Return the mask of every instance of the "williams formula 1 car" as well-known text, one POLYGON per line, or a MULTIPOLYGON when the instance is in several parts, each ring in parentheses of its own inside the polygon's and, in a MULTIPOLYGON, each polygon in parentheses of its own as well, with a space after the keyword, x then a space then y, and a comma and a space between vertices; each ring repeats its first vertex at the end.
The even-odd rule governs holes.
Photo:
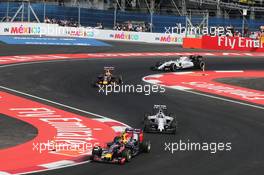
POLYGON ((167 115, 167 107, 164 105, 154 105, 152 114, 145 114, 144 119, 144 131, 146 132, 150 132, 167 133, 176 134, 177 130, 177 122, 176 117, 172 114, 167 115))
POLYGON ((191 68, 195 69, 199 69, 204 70, 205 66, 205 64, 204 60, 202 56, 194 55, 190 55, 192 56, 181 56, 178 58, 177 59, 163 62, 157 62, 156 65, 151 67, 151 70, 170 71, 174 71, 191 68))
POLYGON ((117 84, 119 85, 123 83, 122 78, 122 76, 116 76, 112 74, 112 72, 114 69, 114 67, 104 67, 104 73, 98 76, 97 78, 98 79, 94 81, 93 86, 97 87, 101 86, 105 86, 110 85, 117 84))
POLYGON ((91 159, 92 161, 101 162, 116 163, 121 164, 125 164, 125 162, 129 162, 133 157, 143 152, 147 152, 146 153, 150 152, 151 146, 150 142, 146 141, 143 140, 143 131, 140 129, 136 129, 128 128, 123 132, 124 133, 120 136, 115 137, 113 142, 109 143, 108 143, 106 148, 103 148, 99 146, 93 147, 91 159))

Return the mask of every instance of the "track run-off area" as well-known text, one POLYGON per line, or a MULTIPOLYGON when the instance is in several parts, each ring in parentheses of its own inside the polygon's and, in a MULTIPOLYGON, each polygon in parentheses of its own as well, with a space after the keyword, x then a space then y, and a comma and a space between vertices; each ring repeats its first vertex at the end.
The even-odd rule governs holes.
POLYGON ((0 174, 15 174, 33 172, 40 174, 74 174, 78 175, 87 174, 111 174, 123 172, 127 174, 150 173, 154 175, 163 172, 167 174, 199 174, 203 175, 216 174, 258 174, 264 171, 263 156, 262 158, 264 142, 262 138, 264 119, 264 94, 263 90, 251 88, 241 86, 239 81, 233 85, 221 82, 217 79, 248 78, 259 79, 259 83, 263 83, 264 73, 264 53, 230 53, 208 52, 153 52, 149 52, 84 53, 30 54, 30 52, 19 55, 12 54, 0 57, 0 114, 26 122, 38 130, 33 139, 20 143, 16 143, 11 147, 1 148, 0 153, 0 174), (87 152, 85 153, 80 150, 70 151, 44 150, 41 154, 32 148, 37 143, 44 143, 48 141, 72 143, 73 140, 102 145, 110 141, 126 127, 142 128, 142 120, 145 112, 150 112, 154 104, 166 104, 169 110, 177 115, 179 122, 180 132, 176 135, 145 134, 151 142, 153 147, 151 154, 141 155, 125 166, 91 163, 86 158, 87 152), (155 83, 168 87, 164 93, 147 95, 130 93, 105 95, 99 94, 97 89, 91 87, 92 80, 103 71, 103 66, 114 66, 117 73, 123 76, 124 84, 144 84, 155 83), (156 61, 168 60, 180 55, 190 55, 193 54, 203 55, 206 60, 206 71, 191 71, 171 73, 161 72, 154 72, 149 69, 156 61), (202 151, 178 151, 173 153, 165 151, 164 144, 179 142, 180 141, 187 143, 192 142, 206 142, 211 143, 218 142, 232 142, 232 150, 213 153, 202 151), (67 126, 75 128, 78 134, 67 135, 67 126))

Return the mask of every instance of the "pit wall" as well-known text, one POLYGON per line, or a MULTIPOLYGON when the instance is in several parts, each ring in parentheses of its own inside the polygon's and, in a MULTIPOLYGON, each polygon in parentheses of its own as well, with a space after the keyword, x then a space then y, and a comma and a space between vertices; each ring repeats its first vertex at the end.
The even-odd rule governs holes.
POLYGON ((183 41, 184 35, 176 34, 155 33, 141 32, 130 32, 124 31, 106 30, 96 29, 81 27, 63 27, 56 24, 36 23, 22 23, 0 23, 0 35, 4 35, 27 36, 39 36, 62 37, 72 37, 89 38, 105 40, 110 40, 138 42, 155 43, 171 44, 182 45, 183 41))

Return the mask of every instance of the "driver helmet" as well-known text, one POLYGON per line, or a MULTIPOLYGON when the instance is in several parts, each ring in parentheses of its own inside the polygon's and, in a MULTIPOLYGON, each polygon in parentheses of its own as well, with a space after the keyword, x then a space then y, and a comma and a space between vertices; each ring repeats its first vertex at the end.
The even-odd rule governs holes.
POLYGON ((132 137, 131 133, 127 133, 125 130, 122 134, 122 137, 121 135, 123 143, 127 143, 131 138, 132 137))

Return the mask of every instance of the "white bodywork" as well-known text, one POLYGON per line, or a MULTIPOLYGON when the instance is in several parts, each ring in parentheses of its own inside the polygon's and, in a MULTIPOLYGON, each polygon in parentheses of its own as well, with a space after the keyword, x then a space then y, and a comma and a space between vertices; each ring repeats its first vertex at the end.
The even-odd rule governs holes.
MULTIPOLYGON (((167 121, 173 121, 174 119, 173 117, 167 116, 164 114, 163 110, 165 106, 161 107, 159 106, 161 105, 156 105, 156 108, 160 109, 159 110, 157 114, 156 115, 148 116, 148 120, 154 120, 156 124, 157 122, 158 126, 158 130, 161 132, 165 130, 165 127, 167 123, 167 121)), ((154 107, 155 109, 155 106, 154 107)))
POLYGON ((179 69, 184 69, 194 67, 194 63, 192 61, 189 57, 184 56, 182 57, 181 57, 178 59, 165 62, 157 68, 160 70, 162 70, 166 67, 168 67, 172 65, 173 64, 175 64, 178 70, 179 69))

